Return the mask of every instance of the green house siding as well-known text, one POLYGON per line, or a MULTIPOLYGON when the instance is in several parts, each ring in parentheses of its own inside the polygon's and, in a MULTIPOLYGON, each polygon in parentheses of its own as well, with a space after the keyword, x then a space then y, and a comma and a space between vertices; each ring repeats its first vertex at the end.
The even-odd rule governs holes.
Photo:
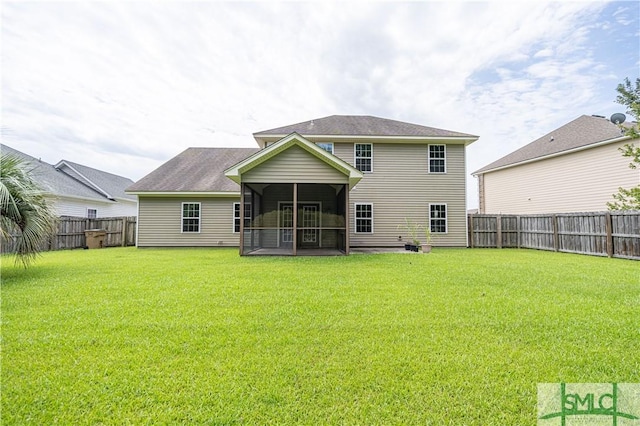
MULTIPOLYGON (((466 246, 467 242, 465 187, 465 149, 463 145, 453 144, 446 145, 446 174, 429 174, 428 169, 428 144, 394 144, 373 142, 373 173, 364 173, 364 178, 350 192, 349 216, 352 224, 354 220, 354 203, 373 203, 373 233, 369 234, 354 233, 353 225, 350 237, 351 247, 366 246, 397 246, 401 243, 398 237, 402 236, 403 242, 408 240, 408 235, 397 227, 406 217, 426 225, 428 219, 430 203, 447 205, 447 220, 448 232, 444 234, 434 234, 434 246, 466 246)), ((354 143, 335 143, 334 154, 352 165, 354 160, 354 143)))
POLYGON ((219 198, 191 197, 176 197, 164 198, 139 196, 138 233, 138 247, 225 246, 239 246, 239 234, 233 232, 233 203, 239 201, 239 197, 219 198), (181 219, 183 202, 201 204, 200 233, 182 233, 181 219))
POLYGON ((323 161, 298 146, 292 146, 261 164, 242 174, 242 181, 246 183, 324 183, 341 184, 348 183, 348 176, 342 173, 323 161))

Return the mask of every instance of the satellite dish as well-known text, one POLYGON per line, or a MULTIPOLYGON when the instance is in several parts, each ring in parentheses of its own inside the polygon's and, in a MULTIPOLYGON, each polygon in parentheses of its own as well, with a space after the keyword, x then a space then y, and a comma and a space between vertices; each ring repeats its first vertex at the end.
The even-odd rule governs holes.
POLYGON ((615 113, 611 115, 610 120, 613 123, 619 125, 617 124, 621 124, 625 122, 626 118, 625 114, 621 113, 615 113))

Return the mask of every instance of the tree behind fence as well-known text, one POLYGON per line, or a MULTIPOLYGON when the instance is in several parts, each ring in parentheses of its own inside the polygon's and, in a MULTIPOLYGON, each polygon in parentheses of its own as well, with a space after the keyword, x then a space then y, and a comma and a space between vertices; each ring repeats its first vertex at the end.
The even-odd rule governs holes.
POLYGON ((519 248, 528 248, 594 255, 635 259, 640 259, 640 211, 608 211, 602 212, 549 214, 541 215, 495 215, 479 214, 469 215, 468 219, 470 247, 519 248))
MULTIPOLYGON (((85 230, 98 229, 104 230, 106 233, 103 244, 104 247, 128 246, 135 246, 137 220, 135 216, 129 217, 115 217, 88 219, 80 217, 61 216, 57 224, 57 231, 55 235, 41 247, 42 251, 83 248, 87 246, 85 235, 85 230)), ((18 234, 16 234, 9 240, 2 240, 2 244, 0 248, 0 252, 5 253, 13 252, 18 234)))

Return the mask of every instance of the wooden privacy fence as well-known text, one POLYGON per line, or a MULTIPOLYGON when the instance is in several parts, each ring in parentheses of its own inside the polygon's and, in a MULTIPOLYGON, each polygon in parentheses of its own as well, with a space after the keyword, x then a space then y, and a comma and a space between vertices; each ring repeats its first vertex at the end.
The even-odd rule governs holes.
MULTIPOLYGON (((56 234, 40 248, 44 251, 83 248, 87 246, 85 231, 97 229, 104 230, 105 234, 102 247, 131 246, 135 245, 137 220, 135 216, 129 217, 114 217, 90 219, 79 217, 63 216, 58 219, 56 234)), ((17 239, 17 233, 9 240, 3 239, 0 252, 4 253, 13 252, 17 239)))
POLYGON ((605 212, 570 213, 535 215, 499 215, 473 214, 468 216, 469 247, 515 248, 527 248, 633 259, 640 259, 640 211, 607 211, 605 212))

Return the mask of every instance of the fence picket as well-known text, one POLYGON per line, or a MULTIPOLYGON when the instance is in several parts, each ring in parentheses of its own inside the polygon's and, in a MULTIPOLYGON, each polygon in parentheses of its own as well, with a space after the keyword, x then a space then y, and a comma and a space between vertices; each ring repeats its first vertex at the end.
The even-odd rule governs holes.
POLYGON ((468 217, 469 231, 475 247, 498 248, 527 248, 623 258, 640 260, 640 211, 607 211, 605 212, 565 213, 542 215, 511 215, 473 214, 468 217), (498 242, 499 234, 503 236, 498 242), (496 226, 500 219, 500 227, 496 226))
MULTIPOLYGON (((85 229, 103 229, 106 233, 103 247, 129 246, 134 246, 136 233, 137 219, 135 216, 127 217, 113 217, 90 219, 79 217, 63 216, 58 219, 56 233, 50 240, 42 244, 41 251, 73 249, 86 247, 85 229)), ((0 253, 9 253, 14 251, 15 245, 19 234, 17 233, 7 240, 3 239, 0 248, 0 253)))

